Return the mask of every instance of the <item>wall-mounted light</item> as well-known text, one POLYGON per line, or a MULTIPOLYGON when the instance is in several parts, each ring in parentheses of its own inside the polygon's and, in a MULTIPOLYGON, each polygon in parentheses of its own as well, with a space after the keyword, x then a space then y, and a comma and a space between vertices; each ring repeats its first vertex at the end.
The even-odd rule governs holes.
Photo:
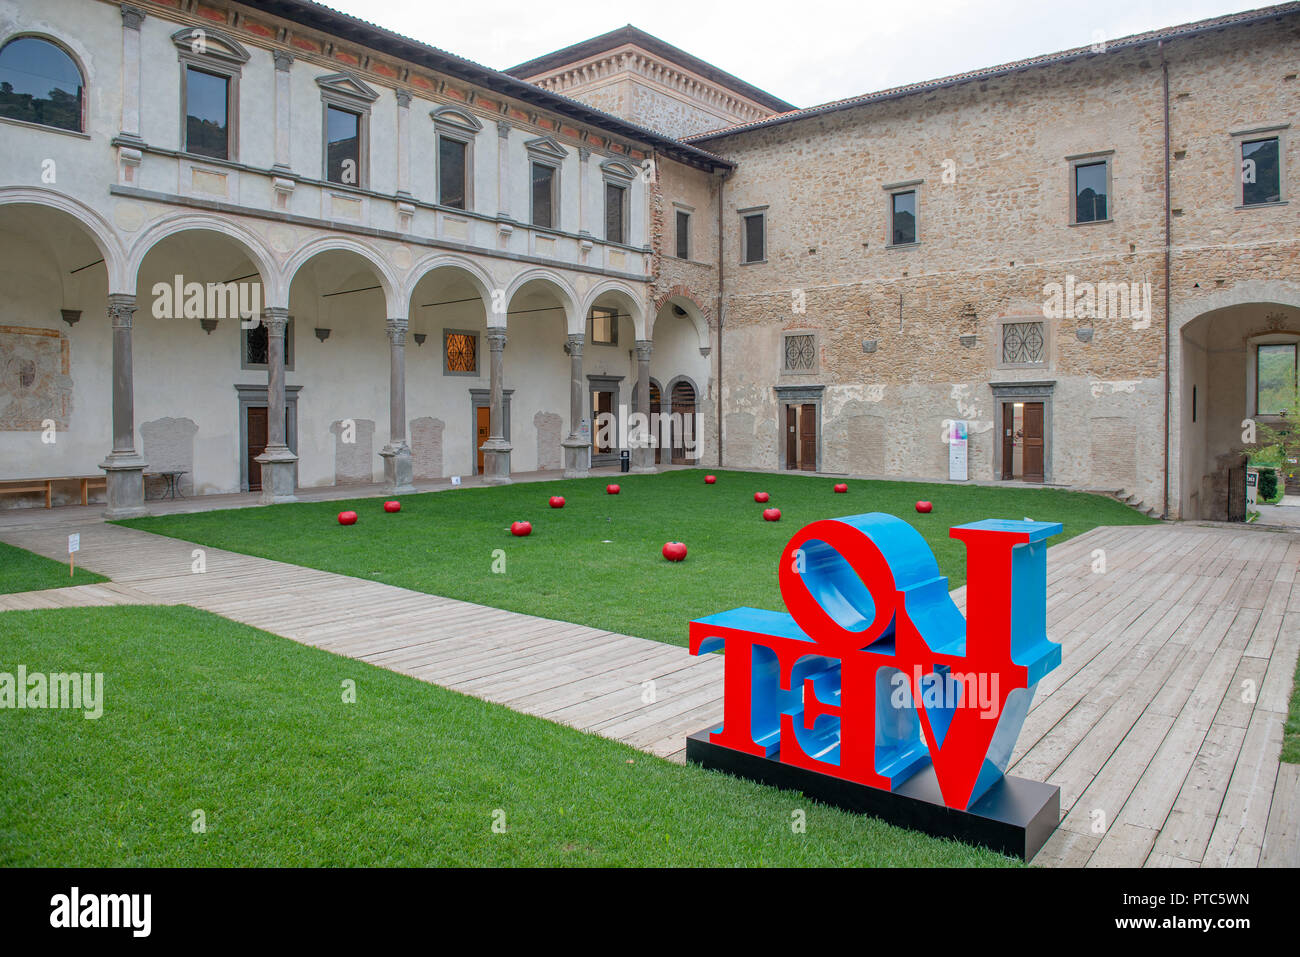
POLYGON ((414 333, 413 338, 417 345, 421 347, 427 338, 427 334, 421 333, 414 333))
POLYGON ((315 336, 322 343, 331 336, 331 328, 324 328, 318 327, 314 329, 315 336))
POLYGON ((862 342, 862 349, 864 353, 874 353, 877 349, 877 340, 868 340, 864 339, 862 342))
POLYGON ((79 320, 81 316, 81 310, 67 309, 60 309, 61 315, 63 321, 71 327, 75 325, 79 320))
POLYGON ((1093 327, 1089 326, 1079 326, 1076 330, 1076 337, 1080 342, 1087 343, 1091 342, 1093 338, 1093 327))
POLYGON ((974 347, 977 341, 977 335, 959 335, 959 341, 962 346, 968 348, 974 347))
POLYGON ((209 335, 218 327, 218 320, 210 318, 200 318, 200 327, 209 335))

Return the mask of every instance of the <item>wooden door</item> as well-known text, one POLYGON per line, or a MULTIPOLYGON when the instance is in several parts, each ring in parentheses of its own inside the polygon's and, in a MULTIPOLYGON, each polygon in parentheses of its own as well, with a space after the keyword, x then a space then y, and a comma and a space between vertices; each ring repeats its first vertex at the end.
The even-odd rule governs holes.
POLYGON ((816 407, 812 404, 805 404, 801 407, 799 429, 800 450, 799 457, 799 466, 801 470, 810 471, 815 471, 817 466, 817 450, 816 407))
MULTIPOLYGON (((671 463, 676 464, 687 464, 694 460, 691 457, 692 453, 687 451, 687 442, 688 430, 693 431, 695 423, 695 392, 693 386, 686 382, 679 382, 673 386, 671 397, 672 427, 673 432, 671 454, 671 463)), ((694 440, 695 436, 691 433, 690 438, 694 440)))
POLYGON ((786 436, 786 469, 793 470, 798 468, 798 444, 797 411, 796 407, 792 405, 787 405, 785 418, 786 436))
POLYGON ((1015 423, 1015 414, 1014 403, 1006 402, 1002 404, 1002 451, 1001 478, 1008 481, 1014 477, 1015 423))
POLYGON ((248 407, 246 425, 246 455, 248 468, 247 477, 249 491, 262 489, 260 462, 255 459, 265 451, 268 438, 267 407, 248 407))
POLYGON ((593 391, 592 396, 592 428, 593 454, 611 454, 615 448, 607 443, 602 444, 602 439, 608 439, 617 436, 617 424, 613 418, 613 391, 593 391))
POLYGON ((1029 482, 1044 482, 1044 404, 1040 402, 1026 402, 1023 407, 1022 472, 1023 480, 1029 482))
POLYGON ((650 406, 651 422, 655 424, 652 428, 655 441, 654 454, 655 464, 661 464, 662 434, 658 427, 659 419, 661 412, 661 393, 658 384, 652 381, 650 385, 650 406))
POLYGON ((481 448, 490 436, 490 408, 486 406, 475 407, 476 423, 476 462, 477 474, 483 474, 484 468, 484 454, 481 448))

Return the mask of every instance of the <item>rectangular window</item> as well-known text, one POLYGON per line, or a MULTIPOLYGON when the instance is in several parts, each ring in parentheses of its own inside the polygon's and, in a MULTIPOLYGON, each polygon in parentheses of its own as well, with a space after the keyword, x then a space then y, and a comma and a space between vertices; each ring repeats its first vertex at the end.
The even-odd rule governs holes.
POLYGON ((891 194, 891 237, 890 244, 895 246, 914 244, 917 240, 916 205, 916 191, 905 191, 891 194))
POLYGON ((1297 343, 1262 344, 1257 347, 1256 384, 1256 415, 1280 415, 1289 412, 1296 400, 1297 376, 1297 343))
POLYGON ((472 332, 451 330, 444 330, 444 374, 478 375, 477 356, 478 335, 472 332))
POLYGON ((748 263, 760 262, 765 260, 765 213, 755 213, 743 216, 743 262, 748 263))
MULTIPOLYGON (((268 344, 269 338, 265 324, 259 321, 254 327, 247 329, 241 327, 243 343, 241 368, 265 368, 268 364, 268 344)), ((293 368, 293 319, 286 322, 284 338, 284 364, 287 371, 293 368)))
POLYGON ((539 163, 531 163, 532 211, 531 221, 534 226, 550 229, 556 227, 554 209, 556 171, 554 167, 539 163))
POLYGON ((361 186, 361 114, 328 104, 326 108, 326 179, 331 182, 351 186, 361 186))
POLYGON ((1078 164, 1073 167, 1074 189, 1074 223, 1086 223, 1107 220, 1109 216, 1108 202, 1109 180, 1109 163, 1105 160, 1078 164))
POLYGON ((1044 324, 1040 322, 1005 323, 1002 328, 1002 364, 1009 365, 1042 364, 1045 360, 1045 345, 1044 324))
POLYGON ((229 159, 229 78, 188 66, 186 70, 186 139, 185 148, 186 152, 222 159, 229 159))
POLYGON ((626 188, 611 183, 605 183, 605 237, 608 242, 626 244, 625 223, 625 206, 626 188))
POLYGON ((690 213, 678 210, 676 214, 676 257, 685 260, 690 258, 690 244, 689 240, 690 226, 690 213))
POLYGON ((1242 205, 1257 205, 1281 202, 1280 142, 1278 136, 1241 142, 1242 168, 1242 205))
POLYGON ((815 372, 817 354, 814 334, 798 334, 784 336, 784 358, 783 367, 785 371, 794 372, 815 372))
POLYGON ((591 328, 590 339, 593 344, 604 345, 617 345, 617 311, 613 309, 599 308, 592 308, 590 320, 591 328))
POLYGON ((468 208, 467 170, 468 145, 462 141, 440 136, 438 161, 439 165, 439 203, 444 206, 463 210, 468 208))

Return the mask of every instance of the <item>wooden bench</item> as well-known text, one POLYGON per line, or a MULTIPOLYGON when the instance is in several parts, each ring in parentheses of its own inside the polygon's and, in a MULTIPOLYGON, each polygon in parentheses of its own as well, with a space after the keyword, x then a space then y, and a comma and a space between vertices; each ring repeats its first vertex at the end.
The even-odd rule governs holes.
POLYGON ((97 489, 106 488, 106 476, 101 474, 96 476, 68 476, 13 480, 0 480, 0 493, 44 492, 46 509, 52 508, 53 485, 57 482, 80 482, 81 505, 89 505, 88 498, 89 491, 93 488, 97 489))

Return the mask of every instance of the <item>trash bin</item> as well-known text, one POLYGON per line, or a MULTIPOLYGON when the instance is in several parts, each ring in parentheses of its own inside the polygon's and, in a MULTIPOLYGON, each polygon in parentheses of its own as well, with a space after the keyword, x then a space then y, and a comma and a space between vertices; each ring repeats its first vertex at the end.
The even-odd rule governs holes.
POLYGON ((627 450, 622 450, 620 454, 620 471, 627 474, 630 470, 630 452, 627 450))

